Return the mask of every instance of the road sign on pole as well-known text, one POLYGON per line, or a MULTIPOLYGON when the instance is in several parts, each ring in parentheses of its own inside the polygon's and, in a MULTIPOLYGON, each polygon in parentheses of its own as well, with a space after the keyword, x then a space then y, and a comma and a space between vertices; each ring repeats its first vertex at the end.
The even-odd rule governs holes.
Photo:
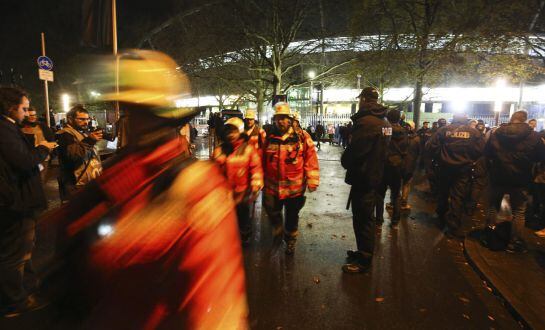
POLYGON ((53 61, 49 58, 46 56, 41 56, 37 58, 38 67, 43 70, 52 71, 53 67, 53 61))
POLYGON ((42 56, 39 57, 37 61, 39 68, 39 76, 41 80, 44 80, 44 91, 46 122, 47 126, 51 127, 50 119, 49 98, 48 85, 48 81, 53 81, 53 61, 46 56, 45 47, 45 35, 42 31, 41 36, 41 40, 42 56))
POLYGON ((54 80, 54 76, 53 71, 43 70, 44 69, 39 69, 39 79, 41 80, 53 82, 54 80))

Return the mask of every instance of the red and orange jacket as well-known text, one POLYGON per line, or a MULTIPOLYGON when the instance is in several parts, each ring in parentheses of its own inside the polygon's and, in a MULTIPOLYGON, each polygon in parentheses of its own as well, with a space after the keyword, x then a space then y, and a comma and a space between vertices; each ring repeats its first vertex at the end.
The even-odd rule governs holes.
POLYGON ((265 193, 276 196, 280 199, 294 198, 303 195, 307 187, 316 188, 319 186, 319 166, 316 151, 312 140, 309 134, 303 131, 296 133, 291 127, 288 132, 282 136, 277 135, 273 132, 268 136, 265 142, 263 152, 263 162, 265 181, 265 193))
POLYGON ((249 138, 248 144, 249 144, 256 149, 259 153, 261 157, 264 143, 266 138, 266 132, 260 127, 256 125, 253 128, 245 131, 246 134, 249 138))
POLYGON ((62 219, 64 234, 58 238, 72 242, 66 252, 66 260, 72 260, 76 265, 68 263, 68 270, 82 269, 74 279, 77 286, 84 290, 92 305, 82 323, 84 328, 111 329, 128 328, 137 329, 246 329, 248 313, 245 290, 245 279, 234 203, 231 197, 230 188, 217 166, 210 162, 187 161, 177 162, 184 150, 177 139, 148 152, 135 153, 123 156, 100 177, 88 185, 68 204, 51 215, 51 219, 62 219), (71 258, 69 254, 80 250, 84 253, 71 258))
POLYGON ((247 142, 241 140, 234 146, 234 150, 228 155, 223 151, 221 146, 215 148, 213 158, 223 171, 233 191, 233 196, 236 204, 249 201, 252 196, 252 193, 260 190, 263 186, 263 171, 261 162, 261 158, 256 150, 247 142))

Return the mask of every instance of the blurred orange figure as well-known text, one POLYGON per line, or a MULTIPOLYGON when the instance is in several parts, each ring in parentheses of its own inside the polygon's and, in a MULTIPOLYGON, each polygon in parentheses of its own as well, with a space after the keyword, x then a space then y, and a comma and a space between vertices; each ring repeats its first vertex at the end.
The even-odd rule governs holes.
POLYGON ((66 259, 70 260, 69 269, 75 271, 72 296, 82 296, 86 307, 82 322, 85 328, 102 329, 246 329, 248 316, 243 265, 234 204, 229 186, 218 167, 210 162, 198 162, 187 157, 187 145, 179 135, 179 129, 197 113, 192 109, 175 109, 166 107, 172 96, 186 93, 187 84, 173 61, 165 55, 150 51, 130 51, 120 56, 120 94, 107 96, 109 100, 119 99, 128 119, 128 143, 105 169, 101 177, 92 182, 56 214, 64 223, 61 239, 65 245, 66 259))
POLYGON ((247 141, 247 137, 244 133, 244 122, 239 118, 234 117, 226 121, 223 132, 224 133, 222 139, 223 143, 214 150, 214 160, 219 164, 232 188, 237 211, 237 215, 240 233, 243 244, 248 244, 249 242, 252 230, 250 212, 250 208, 260 190, 263 188, 263 173, 261 159, 254 147, 247 141))

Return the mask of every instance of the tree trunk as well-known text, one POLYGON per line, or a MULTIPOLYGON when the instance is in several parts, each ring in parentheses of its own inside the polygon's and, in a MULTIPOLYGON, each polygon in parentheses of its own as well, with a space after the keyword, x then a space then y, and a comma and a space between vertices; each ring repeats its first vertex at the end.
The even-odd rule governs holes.
POLYGON ((415 130, 419 128, 420 118, 420 111, 423 95, 423 76, 418 76, 416 82, 414 91, 413 106, 413 119, 415 126, 415 130))
POLYGON ((258 120, 260 120, 264 114, 264 106, 265 100, 264 93, 263 82, 258 82, 257 87, 256 94, 257 112, 258 116, 258 120))

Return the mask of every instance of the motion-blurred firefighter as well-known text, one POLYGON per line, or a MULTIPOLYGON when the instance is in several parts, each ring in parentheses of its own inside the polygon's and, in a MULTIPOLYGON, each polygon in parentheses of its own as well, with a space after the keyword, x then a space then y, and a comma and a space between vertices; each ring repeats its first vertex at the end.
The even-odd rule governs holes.
MULTIPOLYGON (((128 143, 105 169, 102 175, 82 190, 52 218, 64 220, 65 259, 73 261, 67 268, 73 271, 78 270, 76 277, 70 276, 76 291, 70 295, 71 303, 77 298, 86 300, 84 306, 88 306, 78 327, 98 329, 227 329, 246 328, 248 314, 245 291, 245 282, 235 208, 229 186, 218 167, 211 163, 194 161, 186 158, 177 129, 188 122, 197 112, 193 109, 176 108, 171 104, 173 97, 190 94, 187 78, 178 70, 175 62, 166 55, 152 51, 131 50, 119 55, 120 94, 103 94, 106 101, 118 100, 121 106, 128 114, 128 143)), ((109 80, 115 61, 110 60, 103 66, 107 70, 102 79, 109 80)))

